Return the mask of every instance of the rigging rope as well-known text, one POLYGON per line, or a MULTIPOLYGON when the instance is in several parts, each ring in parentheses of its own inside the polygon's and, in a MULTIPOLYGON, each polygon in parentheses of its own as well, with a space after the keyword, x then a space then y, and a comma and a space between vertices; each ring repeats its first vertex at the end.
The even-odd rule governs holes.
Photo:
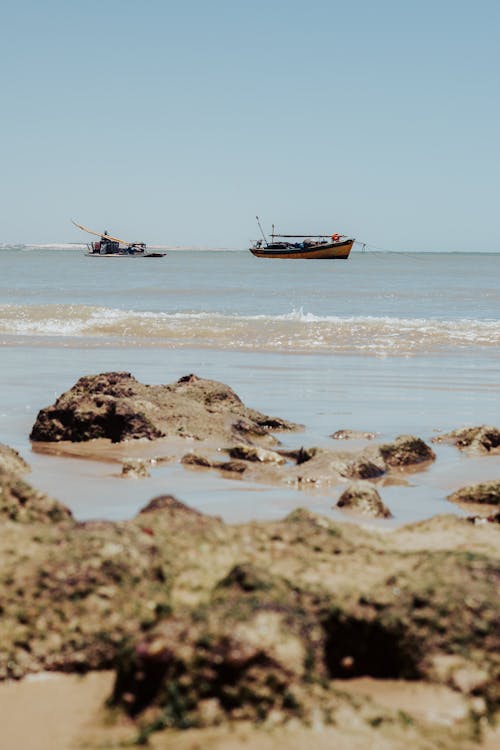
POLYGON ((359 240, 355 240, 355 243, 362 246, 361 252, 364 253, 368 249, 372 249, 377 251, 406 256, 412 256, 410 260, 426 262, 433 259, 425 257, 414 258, 415 254, 432 256, 432 251, 415 251, 411 250, 405 251, 391 249, 378 246, 359 240))

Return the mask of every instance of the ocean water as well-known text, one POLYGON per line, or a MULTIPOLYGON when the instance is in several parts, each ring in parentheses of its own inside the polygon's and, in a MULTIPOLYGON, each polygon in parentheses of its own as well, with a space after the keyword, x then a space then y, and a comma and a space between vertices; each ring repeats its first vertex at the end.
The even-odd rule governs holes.
MULTIPOLYGON (((46 406, 84 374, 123 369, 147 383, 169 383, 190 372, 229 384, 249 406, 304 424, 304 432, 281 437, 286 445, 326 445, 345 449, 328 437, 334 431, 347 428, 374 431, 381 441, 411 432, 428 441, 441 431, 482 423, 500 425, 500 254, 429 254, 353 252, 348 261, 260 260, 243 251, 172 251, 161 259, 121 258, 86 258, 81 246, 0 247, 0 440, 18 449, 34 468, 30 481, 68 504, 79 518, 127 518, 158 492, 169 492, 204 511, 216 513, 229 520, 280 517, 300 505, 344 519, 332 508, 340 489, 304 493, 288 488, 269 488, 188 471, 178 464, 155 470, 151 478, 140 482, 118 480, 109 464, 45 456, 32 452, 28 436, 39 409, 46 406)), ((394 523, 420 519, 439 512, 463 513, 445 499, 448 492, 470 480, 500 478, 500 458, 468 459, 451 447, 437 446, 438 461, 431 469, 413 474, 408 486, 382 488, 381 494, 396 516, 394 523)))

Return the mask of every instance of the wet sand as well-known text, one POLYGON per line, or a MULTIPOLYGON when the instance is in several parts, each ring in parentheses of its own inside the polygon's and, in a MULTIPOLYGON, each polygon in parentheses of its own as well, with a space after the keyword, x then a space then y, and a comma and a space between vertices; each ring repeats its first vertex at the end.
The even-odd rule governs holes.
MULTIPOLYGON (((200 511, 219 516, 229 523, 241 523, 255 519, 260 520, 280 519, 299 506, 341 521, 347 520, 347 514, 333 508, 345 484, 334 487, 310 486, 300 490, 280 483, 264 484, 226 475, 220 472, 183 466, 180 462, 182 456, 190 451, 203 452, 218 461, 228 457, 218 451, 214 444, 179 438, 169 438, 151 442, 140 440, 115 445, 105 440, 95 440, 88 443, 34 444, 30 452, 23 453, 33 469, 28 479, 32 484, 68 506, 78 520, 105 518, 112 520, 128 520, 154 496, 168 492, 200 511), (139 458, 152 460, 149 477, 140 479, 124 479, 120 476, 123 461, 139 458)), ((392 474, 375 483, 382 498, 394 515, 392 519, 381 521, 358 518, 358 522, 389 529, 444 513, 461 516, 490 514, 492 509, 485 506, 461 506, 446 499, 449 494, 462 487, 484 481, 500 479, 500 455, 471 456, 452 446, 433 444, 437 460, 425 466, 410 467, 404 472, 392 474)), ((378 437, 374 441, 325 439, 321 444, 331 450, 355 452, 381 441, 378 437)), ((312 445, 306 432, 280 436, 286 448, 312 445)), ((429 443, 428 435, 420 436, 429 443)))
MULTIPOLYGON (((103 750, 127 746, 136 739, 138 729, 130 722, 105 713, 104 704, 112 689, 113 672, 92 672, 84 676, 44 673, 20 681, 0 683, 1 750, 103 750)), ((244 723, 234 727, 162 732, 150 738, 150 747, 157 750, 266 750, 308 750, 313 747, 318 750, 365 750, 369 747, 384 750, 398 750, 406 746, 400 736, 367 736, 366 729, 353 724, 349 731, 332 727, 306 727, 294 724, 287 728, 261 729, 244 723)), ((460 694, 446 687, 412 682, 360 678, 347 681, 333 681, 332 687, 351 694, 370 698, 380 707, 403 712, 426 725, 431 736, 467 720, 468 704, 460 694)), ((486 730, 481 745, 469 745, 484 750, 496 750, 500 742, 500 728, 486 730)), ((415 748, 426 747, 414 738, 415 748)))
POLYGON ((110 693, 113 677, 113 672, 95 672, 82 677, 75 675, 65 675, 54 673, 45 673, 31 676, 19 681, 11 681, 0 683, 0 708, 1 744, 2 750, 66 750, 77 747, 82 737, 101 721, 104 702, 110 693))

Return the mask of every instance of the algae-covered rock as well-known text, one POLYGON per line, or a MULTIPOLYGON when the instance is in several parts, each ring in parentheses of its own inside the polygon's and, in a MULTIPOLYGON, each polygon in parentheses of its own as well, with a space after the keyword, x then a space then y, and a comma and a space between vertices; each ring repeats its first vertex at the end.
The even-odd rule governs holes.
POLYGON ((71 511, 66 507, 46 494, 35 489, 29 484, 19 477, 18 473, 11 473, 0 469, 0 519, 12 521, 19 523, 56 523, 73 519, 71 511))
POLYGON ((500 452, 500 430, 496 427, 485 425, 480 426, 460 428, 432 438, 432 442, 441 443, 450 443, 462 450, 466 450, 472 453, 483 454, 495 454, 500 452))
POLYGON ((202 726, 228 719, 258 721, 273 712, 301 716, 302 707, 295 693, 318 669, 322 670, 322 662, 316 665, 316 655, 322 652, 323 631, 316 619, 307 614, 290 585, 266 572, 247 564, 236 566, 216 586, 209 606, 198 609, 193 616, 182 619, 169 617, 151 631, 120 659, 112 701, 134 716, 147 709, 148 721, 176 727, 202 726), (208 717, 205 710, 208 700, 213 709, 208 717))
POLYGON ((191 452, 186 454, 181 458, 181 462, 183 465, 192 466, 203 468, 210 468, 212 465, 211 461, 205 456, 195 453, 191 452))
POLYGON ((44 527, 23 525, 21 534, 9 537, 16 547, 2 539, 2 571, 1 584, 2 616, 0 620, 0 679, 19 678, 28 673, 48 670, 80 672, 111 667, 126 638, 135 637, 145 628, 152 625, 169 607, 168 575, 158 554, 152 537, 144 529, 104 523, 90 523, 74 525, 44 527))
POLYGON ((29 465, 16 450, 4 444, 0 443, 0 472, 5 472, 18 475, 24 475, 30 471, 29 465))
POLYGON ((404 467, 435 460, 435 452, 420 438, 409 435, 403 435, 396 438, 395 442, 383 444, 376 447, 386 464, 390 467, 404 467))
POLYGON ((300 508, 281 521, 229 525, 191 509, 170 494, 154 498, 133 521, 118 523, 5 523, 0 540, 1 560, 0 679, 45 670, 81 671, 117 667, 114 702, 148 727, 210 725, 228 720, 325 722, 342 699, 331 687, 330 678, 368 677, 433 681, 452 686, 474 700, 481 699, 491 714, 500 707, 500 588, 498 525, 477 525, 456 517, 434 519, 386 534, 340 523, 300 508), (444 657, 455 657, 453 670, 438 669, 444 657))
POLYGON ((128 372, 113 372, 83 377, 68 391, 61 395, 54 404, 41 410, 33 427, 30 437, 33 441, 67 441, 80 442, 104 437, 115 443, 133 439, 152 440, 167 436, 191 437, 196 439, 215 438, 222 441, 234 442, 235 438, 246 443, 277 442, 269 433, 273 431, 298 429, 298 425, 273 417, 269 417, 255 410, 246 407, 232 389, 224 384, 190 375, 170 385, 143 385, 128 372))
POLYGON ((121 476, 125 478, 131 479, 146 478, 150 476, 150 470, 151 462, 143 459, 129 459, 123 462, 121 476))
POLYGON ((448 496, 449 500, 459 503, 475 503, 493 505, 500 505, 500 480, 492 480, 494 481, 483 482, 461 488, 448 496))
POLYGON ((360 481, 361 482, 351 483, 342 493, 337 502, 336 507, 376 518, 389 518, 393 515, 384 503, 375 487, 369 483, 360 481))
MULTIPOLYGON (((190 579, 190 594, 172 591, 172 601, 190 602, 189 609, 176 610, 131 647, 119 665, 113 700, 134 715, 142 716, 148 726, 204 726, 230 719, 263 720, 275 715, 310 719, 311 699, 317 710, 325 710, 327 678, 373 677, 377 678, 449 681, 435 671, 436 658, 446 655, 459 655, 469 675, 481 673, 481 683, 474 683, 473 696, 482 696, 492 710, 500 704, 499 574, 497 559, 478 553, 465 552, 454 548, 471 533, 479 541, 482 531, 462 519, 450 518, 448 525, 437 522, 440 535, 447 527, 454 537, 449 548, 430 551, 421 544, 432 535, 434 521, 395 533, 389 538, 326 519, 301 508, 282 522, 246 524, 240 527, 197 527, 203 538, 203 560, 183 556, 184 565, 178 570, 184 588, 190 579), (215 579, 225 560, 226 573, 215 579)), ((457 680, 452 685, 471 685, 471 679, 457 680)))
POLYGON ((249 467, 248 463, 242 460, 232 460, 228 461, 218 462, 214 464, 216 468, 224 472, 231 473, 236 475, 240 475, 246 472, 249 467))
POLYGON ((145 506, 139 511, 139 518, 145 514, 162 512, 162 516, 167 513, 174 517, 179 517, 179 514, 194 516, 204 516, 198 511, 183 503, 172 495, 161 495, 154 498, 145 506))
POLYGON ((254 446, 250 446, 243 444, 239 444, 230 448, 228 452, 231 458, 248 461, 264 463, 272 463, 282 465, 286 463, 285 458, 277 452, 254 446))
POLYGON ((382 461, 378 460, 376 456, 372 457, 368 457, 362 453, 360 455, 340 463, 338 466, 339 473, 346 478, 363 480, 376 478, 386 473, 386 467, 382 461))
MULTIPOLYGON (((302 487, 306 484, 320 486, 328 486, 342 483, 345 478, 354 479, 367 479, 379 477, 385 473, 387 469, 384 462, 378 454, 368 455, 363 451, 358 454, 350 453, 342 453, 323 448, 312 448, 307 451, 303 449, 297 455, 297 464, 286 472, 290 479, 294 478, 302 487)), ((295 457, 292 453, 288 452, 288 456, 295 457)))

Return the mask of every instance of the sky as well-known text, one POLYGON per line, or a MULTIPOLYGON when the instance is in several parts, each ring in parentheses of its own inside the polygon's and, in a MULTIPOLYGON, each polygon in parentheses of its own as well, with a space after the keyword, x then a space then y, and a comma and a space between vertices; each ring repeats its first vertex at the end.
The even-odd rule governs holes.
POLYGON ((306 234, 341 232, 377 248, 400 251, 500 251, 497 215, 500 180, 500 3, 496 0, 397 0, 178 0, 45 0, 3 0, 0 9, 1 138, 0 143, 0 243, 82 242, 88 238, 71 224, 71 219, 95 229, 153 245, 242 248, 260 236, 255 218, 258 214, 265 231, 306 234))

